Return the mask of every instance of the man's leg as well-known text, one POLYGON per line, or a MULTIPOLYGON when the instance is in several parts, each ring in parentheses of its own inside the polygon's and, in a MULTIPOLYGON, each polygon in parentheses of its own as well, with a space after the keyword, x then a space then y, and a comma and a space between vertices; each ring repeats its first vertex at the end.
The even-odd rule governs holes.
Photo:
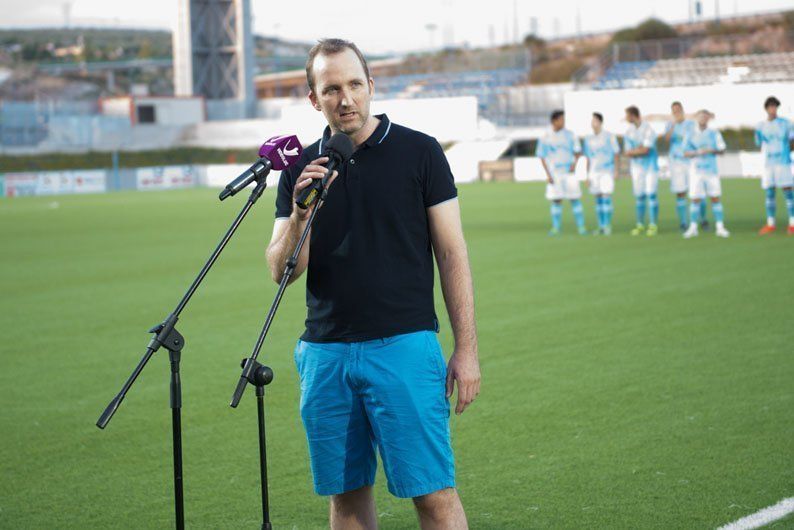
POLYGON ((697 198, 692 198, 690 205, 690 221, 689 228, 684 232, 683 237, 688 239, 689 238, 696 237, 698 234, 699 217, 700 213, 700 207, 701 199, 697 198))
POLYGON ((681 192, 676 195, 676 210, 679 220, 680 227, 682 231, 686 229, 688 224, 687 221, 687 209, 686 192, 681 192))
POLYGON ((608 194, 609 195, 604 195, 603 200, 604 215, 605 231, 607 235, 611 235, 612 220, 614 209, 612 200, 612 196, 608 194))
POLYGON ((720 196, 711 196, 712 210, 715 221, 715 232, 718 237, 723 237, 725 238, 730 236, 730 234, 724 226, 724 211, 720 196))
POLYGON ((584 235, 586 233, 583 207, 579 198, 575 198, 570 200, 571 205, 577 228, 580 235, 584 235))
POLYGON ((466 517, 456 489, 452 488, 447 488, 429 494, 413 498, 422 530, 463 530, 468 528, 466 517))
POLYGON ((787 233, 790 235, 794 235, 794 190, 790 187, 783 187, 783 193, 787 209, 789 219, 789 223, 787 233))
POLYGON ((552 226, 550 234, 555 235, 561 233, 562 211, 562 200, 551 200, 551 216, 552 226))
POLYGON ((331 496, 330 505, 330 526, 332 530, 373 530, 377 528, 377 518, 375 504, 371 486, 365 486, 359 489, 331 496))

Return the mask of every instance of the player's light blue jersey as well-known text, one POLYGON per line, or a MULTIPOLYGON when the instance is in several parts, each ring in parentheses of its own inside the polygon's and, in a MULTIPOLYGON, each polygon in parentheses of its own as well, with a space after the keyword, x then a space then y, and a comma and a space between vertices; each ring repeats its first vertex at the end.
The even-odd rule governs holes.
POLYGON ((556 132, 550 129, 543 137, 539 139, 536 150, 536 156, 544 159, 552 172, 557 174, 570 173, 570 167, 576 160, 575 155, 581 152, 581 146, 579 141, 573 133, 566 129, 561 129, 556 132))
MULTIPOLYGON (((684 142, 684 151, 715 150, 720 151, 724 151, 726 147, 723 137, 719 131, 709 128, 702 130, 697 126, 695 131, 691 132, 686 138, 684 142)), ((694 162, 695 170, 703 174, 718 175, 717 154, 705 154, 694 157, 694 162)))
POLYGON ((649 152, 645 156, 631 158, 631 166, 640 168, 644 170, 658 170, 658 154, 656 146, 656 134, 648 122, 642 121, 638 127, 632 124, 629 128, 624 137, 624 151, 628 151, 640 147, 645 147, 649 148, 649 152))
POLYGON ((590 168, 591 172, 604 172, 613 173, 615 168, 614 161, 614 156, 620 153, 620 147, 616 136, 609 132, 602 130, 599 134, 590 135, 585 138, 583 144, 583 153, 590 161, 590 168))
POLYGON ((791 164, 791 153, 790 142, 794 135, 794 128, 789 120, 784 118, 778 117, 773 120, 766 120, 760 123, 755 132, 755 143, 761 148, 765 155, 766 166, 787 166, 791 164))
POLYGON ((686 161, 684 154, 684 143, 687 136, 697 129, 696 123, 692 120, 684 120, 680 122, 669 122, 666 128, 666 132, 672 131, 670 138, 669 155, 670 159, 678 161, 686 161))

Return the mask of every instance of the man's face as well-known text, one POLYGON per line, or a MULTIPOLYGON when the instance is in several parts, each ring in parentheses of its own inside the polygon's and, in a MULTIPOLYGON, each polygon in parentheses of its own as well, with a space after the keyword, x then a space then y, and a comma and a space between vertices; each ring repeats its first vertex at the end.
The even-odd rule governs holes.
POLYGON ((332 130, 354 136, 365 124, 370 116, 370 104, 374 89, 373 79, 367 79, 363 66, 353 50, 346 49, 339 53, 331 55, 319 55, 314 58, 313 67, 314 90, 310 92, 309 97, 314 107, 322 111, 332 130))
POLYGON ((564 115, 558 117, 552 121, 552 126, 554 131, 558 131, 564 128, 565 124, 565 119, 564 115))
POLYGON ((777 113, 778 107, 775 105, 768 105, 765 109, 767 113, 769 119, 774 119, 777 117, 777 113))
POLYGON ((684 112, 682 106, 677 105, 673 105, 671 108, 672 112, 672 115, 675 121, 682 121, 684 118, 684 112))
POLYGON ((703 112, 699 112, 697 116, 697 120, 699 125, 703 130, 707 127, 711 117, 709 113, 703 112))
POLYGON ((601 129, 602 125, 601 121, 597 118, 593 117, 591 121, 591 126, 593 130, 595 133, 599 133, 601 129))
POLYGON ((634 115, 634 114, 627 112, 625 114, 625 118, 628 123, 636 125, 639 121, 639 117, 634 115))

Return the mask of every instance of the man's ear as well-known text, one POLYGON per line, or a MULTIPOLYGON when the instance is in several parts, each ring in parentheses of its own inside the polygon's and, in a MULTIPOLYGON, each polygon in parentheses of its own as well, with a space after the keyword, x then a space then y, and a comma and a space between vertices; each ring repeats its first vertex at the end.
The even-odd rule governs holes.
POLYGON ((374 78, 370 77, 368 80, 369 92, 371 97, 374 96, 374 89, 375 87, 374 78))
POLYGON ((317 111, 321 111, 321 108, 317 99, 316 95, 313 90, 310 90, 308 96, 309 99, 312 105, 317 111))

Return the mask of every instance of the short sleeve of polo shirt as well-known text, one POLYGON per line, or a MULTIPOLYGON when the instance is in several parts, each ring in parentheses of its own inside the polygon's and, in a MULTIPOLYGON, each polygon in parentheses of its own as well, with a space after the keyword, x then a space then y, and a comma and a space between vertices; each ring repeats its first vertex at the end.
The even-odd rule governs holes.
POLYGON ((292 172, 294 168, 290 168, 282 171, 279 181, 276 197, 276 207, 275 218, 289 218, 292 212, 292 200, 294 184, 294 180, 292 172))
POLYGON ((457 197, 457 191, 449 164, 441 146, 435 139, 433 139, 426 155, 422 170, 422 189, 424 205, 427 209, 440 203, 457 197))

